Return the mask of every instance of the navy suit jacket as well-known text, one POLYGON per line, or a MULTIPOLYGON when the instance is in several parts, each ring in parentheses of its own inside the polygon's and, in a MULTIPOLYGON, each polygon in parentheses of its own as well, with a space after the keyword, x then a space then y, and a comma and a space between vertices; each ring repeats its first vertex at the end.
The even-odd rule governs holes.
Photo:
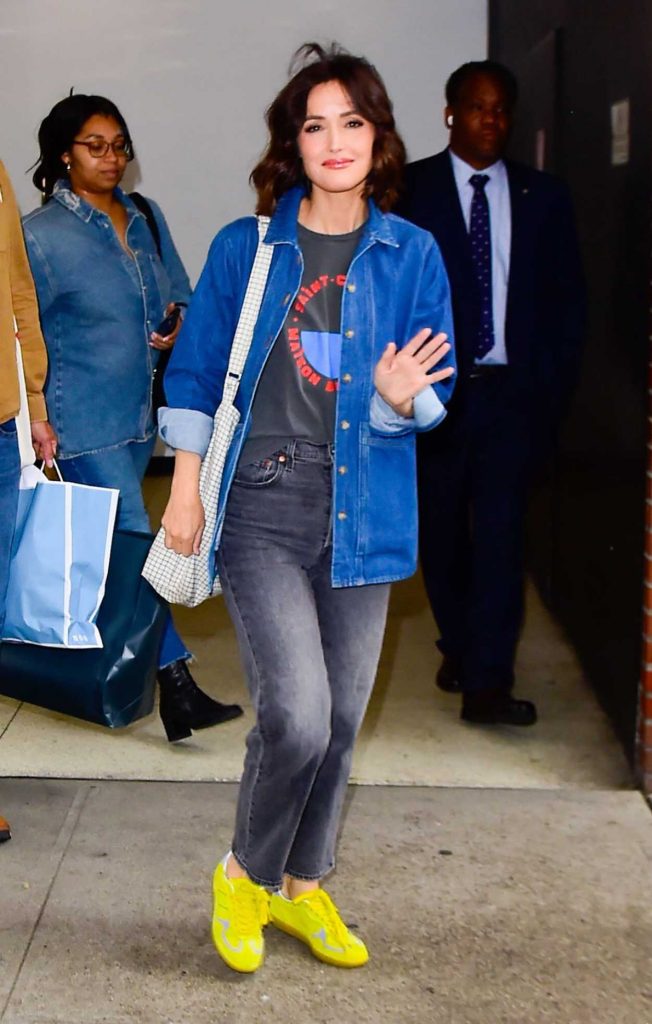
MULTIPOLYGON (((521 409, 553 423, 561 413, 576 380, 585 321, 585 288, 569 191, 562 181, 521 164, 506 161, 511 200, 511 247, 505 332, 513 400, 521 409)), ((433 234, 441 250, 450 281, 452 295, 459 380, 450 411, 452 420, 463 406, 467 389, 463 382, 473 366, 473 349, 480 313, 479 293, 471 257, 471 248, 447 149, 439 154, 407 165, 403 193, 396 212, 433 234)))

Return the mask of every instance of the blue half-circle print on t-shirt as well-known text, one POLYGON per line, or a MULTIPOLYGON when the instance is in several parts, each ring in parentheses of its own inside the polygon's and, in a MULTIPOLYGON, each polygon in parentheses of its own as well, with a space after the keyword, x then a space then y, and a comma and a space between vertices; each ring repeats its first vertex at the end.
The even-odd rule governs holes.
POLYGON ((316 371, 326 377, 334 379, 339 378, 341 356, 342 338, 340 333, 302 331, 301 330, 301 342, 306 359, 316 371))

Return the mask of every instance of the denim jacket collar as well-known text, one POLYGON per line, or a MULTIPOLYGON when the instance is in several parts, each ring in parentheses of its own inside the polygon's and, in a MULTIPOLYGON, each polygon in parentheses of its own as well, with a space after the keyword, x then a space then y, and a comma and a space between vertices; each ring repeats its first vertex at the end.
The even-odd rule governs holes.
MULTIPOLYGON (((94 214, 102 212, 73 191, 68 181, 64 179, 58 179, 53 188, 52 198, 68 209, 86 223, 90 221, 94 214)), ((116 185, 114 192, 127 209, 131 219, 132 214, 141 215, 126 193, 116 185)))
MULTIPOLYGON (((265 241, 269 244, 288 243, 298 248, 297 229, 299 206, 306 193, 303 187, 294 187, 283 195, 279 200, 267 233, 265 241)), ((399 247, 399 243, 390 220, 382 215, 373 200, 368 199, 368 218, 366 222, 363 238, 366 242, 377 241, 395 247, 399 247)))

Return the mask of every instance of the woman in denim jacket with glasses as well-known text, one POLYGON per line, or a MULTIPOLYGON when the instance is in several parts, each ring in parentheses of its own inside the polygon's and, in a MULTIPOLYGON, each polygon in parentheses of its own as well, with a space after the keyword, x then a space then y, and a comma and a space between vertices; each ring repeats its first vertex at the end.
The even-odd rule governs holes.
MULTIPOLYGON (((272 215, 265 242, 275 246, 269 277, 237 399, 242 416, 227 462, 218 510, 217 569, 237 634, 257 720, 248 737, 232 849, 215 870, 213 936, 219 953, 230 967, 245 972, 256 970, 263 958, 262 926, 268 921, 305 942, 320 960, 347 968, 367 961, 366 946, 345 925, 319 881, 333 867, 336 836, 356 736, 373 686, 384 631, 390 581, 413 574, 417 562, 415 431, 435 426, 443 418, 454 375, 448 282, 436 244, 428 234, 385 212, 395 199, 405 153, 379 73, 363 59, 311 45, 303 49, 306 62, 269 107, 269 147, 251 177, 258 194, 258 213, 272 215)), ((254 217, 229 224, 215 239, 166 376, 168 407, 160 415, 162 436, 177 450, 171 497, 163 518, 167 545, 185 556, 198 550, 204 519, 198 488, 199 470, 221 394, 231 344, 258 239, 254 217)))
MULTIPOLYGON (((160 209, 150 203, 159 236, 160 251, 145 217, 118 185, 133 154, 130 132, 118 108, 106 98, 79 94, 58 102, 42 123, 39 132, 40 160, 32 179, 48 201, 24 219, 25 240, 38 297, 43 332, 50 360, 45 395, 59 440, 59 457, 66 480, 120 489, 117 526, 122 529, 147 532, 150 528, 140 486, 155 443, 151 383, 157 357, 175 343, 179 325, 164 338, 154 331, 164 315, 190 299, 189 282, 160 209)), ((170 741, 190 736, 191 729, 207 727, 241 714, 240 707, 216 702, 197 687, 187 667, 189 653, 169 617, 159 653, 160 713, 170 741)))

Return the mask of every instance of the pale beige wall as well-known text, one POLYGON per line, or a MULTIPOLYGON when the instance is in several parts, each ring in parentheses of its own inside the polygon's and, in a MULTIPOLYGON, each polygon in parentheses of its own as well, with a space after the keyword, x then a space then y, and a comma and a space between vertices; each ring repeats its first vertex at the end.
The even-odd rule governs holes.
POLYGON ((192 278, 196 279, 212 236, 223 223, 252 209, 252 197, 246 180, 264 142, 263 111, 283 83, 291 52, 305 40, 337 40, 353 52, 363 53, 379 67, 393 98, 399 124, 412 157, 424 156, 446 142, 440 114, 444 79, 461 62, 486 55, 487 0, 272 0, 21 0, 2 0, 0 7, 2 126, 0 154, 10 170, 24 213, 39 203, 25 169, 37 158, 36 131, 42 117, 70 88, 107 95, 119 105, 131 128, 139 155, 139 180, 130 183, 161 203, 192 278))

